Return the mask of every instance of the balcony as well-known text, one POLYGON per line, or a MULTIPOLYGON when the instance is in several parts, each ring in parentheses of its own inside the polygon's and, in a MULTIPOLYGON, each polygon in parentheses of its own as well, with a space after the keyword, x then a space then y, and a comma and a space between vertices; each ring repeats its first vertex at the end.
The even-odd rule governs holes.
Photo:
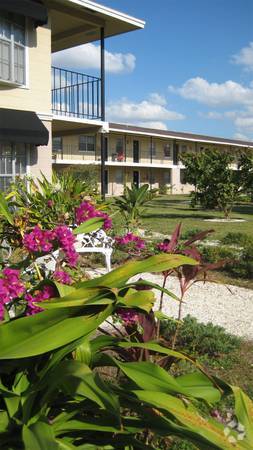
POLYGON ((92 76, 81 73, 55 67, 52 67, 52 111, 54 115, 85 119, 101 119, 101 79, 97 77, 92 76))

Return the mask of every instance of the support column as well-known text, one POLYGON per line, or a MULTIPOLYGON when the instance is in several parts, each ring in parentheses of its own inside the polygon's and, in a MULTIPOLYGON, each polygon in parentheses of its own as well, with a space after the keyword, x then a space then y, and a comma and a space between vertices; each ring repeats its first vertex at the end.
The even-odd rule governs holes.
MULTIPOLYGON (((100 31, 100 47, 101 65, 100 63, 101 71, 101 120, 105 122, 105 59, 104 36, 104 28, 102 27, 100 31)), ((101 133, 101 196, 104 201, 105 198, 105 138, 103 133, 101 133)))

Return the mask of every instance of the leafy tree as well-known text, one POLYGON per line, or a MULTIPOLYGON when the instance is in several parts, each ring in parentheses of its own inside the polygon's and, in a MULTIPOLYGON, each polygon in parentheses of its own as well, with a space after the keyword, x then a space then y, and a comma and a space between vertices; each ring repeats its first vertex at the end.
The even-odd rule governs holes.
POLYGON ((253 154, 252 150, 250 151, 244 151, 240 156, 238 163, 238 170, 239 168, 238 174, 242 191, 250 196, 253 201, 253 154))
POLYGON ((229 217, 230 212, 237 197, 240 186, 240 178, 235 170, 232 170, 230 166, 234 161, 234 156, 231 154, 214 150, 207 150, 200 153, 189 153, 181 156, 181 160, 185 166, 185 178, 186 182, 195 186, 195 191, 191 193, 191 203, 194 208, 198 203, 205 209, 213 209, 217 208, 224 212, 225 218, 229 217))

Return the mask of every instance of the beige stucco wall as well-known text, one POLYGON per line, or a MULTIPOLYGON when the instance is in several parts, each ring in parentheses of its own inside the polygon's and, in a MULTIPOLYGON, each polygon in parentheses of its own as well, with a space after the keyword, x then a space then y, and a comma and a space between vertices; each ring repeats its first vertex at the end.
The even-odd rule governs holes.
POLYGON ((38 113, 51 114, 51 34, 50 25, 34 29, 31 22, 27 19, 27 39, 28 43, 27 56, 27 66, 28 72, 27 87, 14 87, 7 84, 0 83, 0 107, 14 109, 33 111, 38 113))
MULTIPOLYGON (((96 136, 96 152, 85 152, 79 151, 79 138, 79 134, 75 134, 77 135, 70 135, 64 136, 62 137, 63 151, 57 154, 56 152, 56 158, 71 160, 83 160, 93 162, 98 154, 99 154, 100 140, 100 136, 98 133, 96 136)), ((88 133, 88 135, 95 135, 95 133, 88 133)), ((80 133, 80 135, 83 134, 85 133, 80 133)))
POLYGON ((28 174, 36 178, 40 178, 42 173, 50 181, 52 174, 52 135, 51 131, 52 125, 51 121, 43 121, 44 126, 48 129, 49 133, 49 141, 47 146, 40 146, 31 150, 30 155, 30 166, 28 169, 28 174))

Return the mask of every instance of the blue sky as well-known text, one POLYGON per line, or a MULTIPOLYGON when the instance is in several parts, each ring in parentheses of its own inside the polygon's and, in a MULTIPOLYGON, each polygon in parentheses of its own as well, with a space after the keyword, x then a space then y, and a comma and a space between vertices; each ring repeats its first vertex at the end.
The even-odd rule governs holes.
MULTIPOLYGON (((144 30, 129 33, 106 40, 107 88, 107 118, 110 120, 160 128, 204 134, 247 139, 253 139, 253 0, 246 0, 99 0, 103 4, 147 21, 144 30)), ((93 44, 88 44, 81 53, 75 49, 69 50, 68 59, 72 68, 81 69, 78 57, 82 60, 82 68, 84 72, 95 73, 98 59, 98 48, 93 44)), ((57 64, 61 59, 60 52, 56 57, 57 64)))

